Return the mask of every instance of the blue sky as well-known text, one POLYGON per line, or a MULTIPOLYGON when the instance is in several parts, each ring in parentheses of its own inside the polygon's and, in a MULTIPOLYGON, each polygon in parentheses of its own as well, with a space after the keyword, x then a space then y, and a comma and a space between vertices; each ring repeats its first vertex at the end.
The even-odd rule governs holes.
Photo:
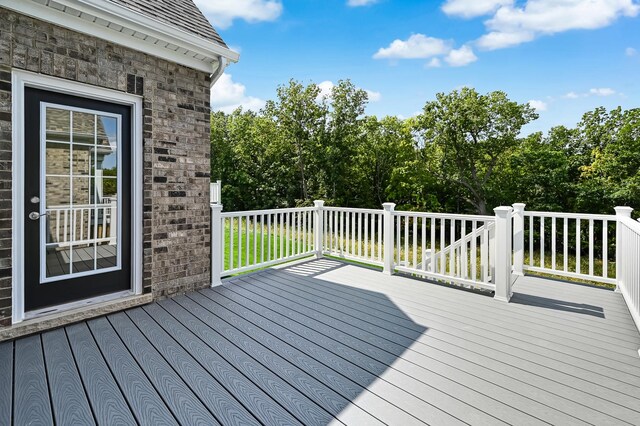
POLYGON ((358 86, 371 92, 367 114, 414 116, 435 94, 466 86, 474 87, 481 92, 503 90, 514 100, 533 103, 541 117, 525 131, 546 131, 556 124, 575 125, 583 113, 598 106, 631 108, 640 106, 640 6, 637 0, 442 0, 438 1, 396 0, 195 0, 228 44, 242 55, 238 64, 231 65, 215 87, 212 96, 212 107, 228 111, 239 105, 258 110, 266 99, 274 99, 276 87, 292 78, 305 82, 315 82, 328 89, 332 82, 349 78, 358 86))

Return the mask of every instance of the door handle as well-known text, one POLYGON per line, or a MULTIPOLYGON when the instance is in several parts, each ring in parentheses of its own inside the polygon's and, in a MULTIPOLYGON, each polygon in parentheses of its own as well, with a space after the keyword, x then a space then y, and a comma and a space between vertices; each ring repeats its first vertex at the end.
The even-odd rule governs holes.
POLYGON ((40 214, 39 212, 33 211, 31 212, 30 212, 28 216, 29 218, 30 219, 34 221, 40 219, 41 217, 46 216, 49 214, 47 213, 40 214))

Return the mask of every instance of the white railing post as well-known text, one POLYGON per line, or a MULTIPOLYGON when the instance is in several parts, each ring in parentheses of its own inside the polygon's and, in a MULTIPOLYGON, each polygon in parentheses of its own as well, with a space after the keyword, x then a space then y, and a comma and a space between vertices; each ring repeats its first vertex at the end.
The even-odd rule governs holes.
POLYGON ((495 270, 493 275, 495 286, 495 293, 494 298, 501 301, 508 302, 512 294, 511 287, 512 265, 512 233, 511 218, 513 207, 502 206, 494 209, 495 215, 495 270))
MULTIPOLYGON (((615 291, 618 292, 620 291, 620 280, 622 276, 622 268, 624 260, 624 255, 621 244, 622 238, 622 228, 618 220, 616 223, 616 287, 615 291)), ((616 216, 621 217, 631 217, 632 210, 634 209, 630 207, 620 206, 615 207, 616 216)))
POLYGON ((525 203, 516 203, 512 205, 514 210, 513 221, 513 273, 519 275, 524 275, 524 219, 525 203))
POLYGON ((224 251, 222 221, 221 215, 223 207, 221 204, 211 204, 211 287, 215 287, 222 284, 221 280, 222 266, 224 259, 224 251))
POLYGON ((323 257, 323 241, 324 237, 323 222, 323 216, 324 200, 315 200, 314 203, 315 210, 314 211, 314 223, 313 223, 315 258, 318 259, 323 257))
POLYGON ((382 205, 384 210, 383 215, 383 272, 388 275, 392 275, 394 270, 394 227, 393 214, 395 206, 395 203, 385 203, 382 205))

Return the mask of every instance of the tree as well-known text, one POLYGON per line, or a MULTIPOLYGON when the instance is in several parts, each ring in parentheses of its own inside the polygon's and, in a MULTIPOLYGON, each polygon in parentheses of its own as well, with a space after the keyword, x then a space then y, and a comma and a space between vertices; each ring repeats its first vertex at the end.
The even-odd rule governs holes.
POLYGON ((284 142, 289 144, 296 154, 296 161, 298 172, 298 180, 300 191, 299 197, 303 203, 311 200, 309 192, 309 184, 310 174, 314 172, 315 161, 318 156, 318 147, 324 131, 328 108, 325 99, 319 99, 320 91, 319 87, 313 83, 306 86, 294 80, 290 80, 288 86, 279 86, 277 90, 277 101, 267 101, 265 108, 265 115, 273 120, 284 142))
POLYGON ((463 190, 463 196, 475 209, 479 214, 487 214, 488 186, 496 168, 501 165, 501 161, 519 142, 518 136, 523 126, 538 117, 529 104, 519 104, 508 99, 505 93, 497 91, 482 95, 470 88, 464 88, 460 91, 455 90, 448 94, 438 93, 435 101, 427 102, 422 113, 416 119, 416 129, 420 134, 420 149, 430 150, 429 162, 426 166, 432 175, 443 181, 460 185, 463 190))

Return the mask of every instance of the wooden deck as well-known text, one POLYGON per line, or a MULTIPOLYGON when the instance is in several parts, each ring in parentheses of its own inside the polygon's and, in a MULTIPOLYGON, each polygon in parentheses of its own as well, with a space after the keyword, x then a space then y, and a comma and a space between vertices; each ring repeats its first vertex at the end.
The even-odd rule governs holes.
POLYGON ((607 290, 528 277, 516 281, 514 299, 507 305, 484 295, 438 285, 325 259, 228 279, 222 287, 194 293, 25 338, 0 344, 0 424, 207 424, 311 425, 334 423, 365 425, 385 424, 482 425, 505 424, 640 424, 640 336, 620 295, 607 290))

